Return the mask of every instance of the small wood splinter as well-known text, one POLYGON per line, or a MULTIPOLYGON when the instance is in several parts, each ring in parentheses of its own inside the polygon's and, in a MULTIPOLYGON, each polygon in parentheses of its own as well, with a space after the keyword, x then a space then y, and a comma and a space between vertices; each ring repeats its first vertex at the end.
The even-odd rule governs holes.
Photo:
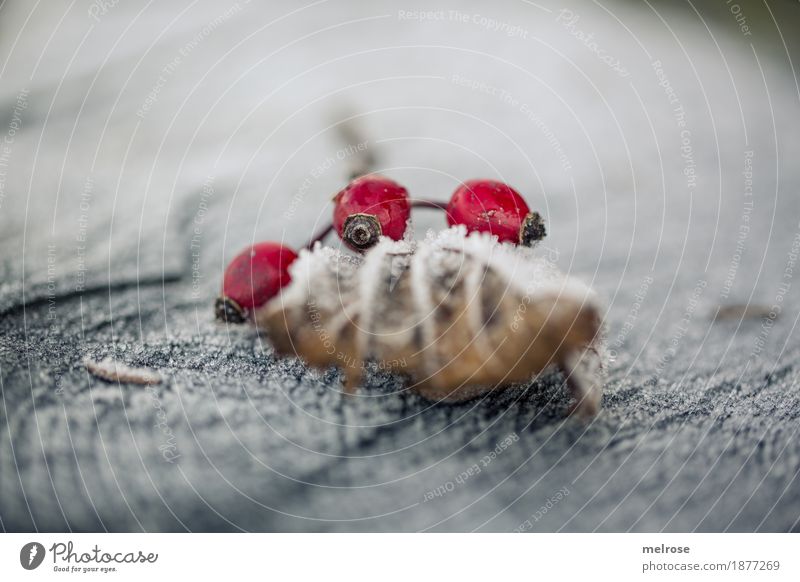
POLYGON ((105 381, 116 383, 128 383, 142 385, 152 385, 160 383, 162 380, 161 376, 155 371, 147 368, 134 368, 118 362, 110 358, 106 358, 98 362, 87 357, 83 361, 86 368, 92 375, 105 381))
POLYGON ((318 246, 302 253, 290 268, 293 282, 254 314, 257 325, 267 332, 278 354, 299 356, 314 367, 340 366, 346 375, 345 392, 355 391, 368 363, 411 376, 411 389, 434 401, 459 402, 515 383, 527 382, 554 365, 562 370, 574 401, 570 412, 582 417, 593 417, 599 410, 603 384, 604 363, 600 311, 593 291, 569 277, 528 248, 499 243, 487 234, 467 234, 465 227, 455 227, 420 242, 384 238, 361 258, 318 246))
POLYGON ((746 303, 748 304, 732 304, 720 306, 714 318, 715 321, 732 320, 759 319, 769 318, 774 320, 778 314, 770 307, 766 305, 746 303))

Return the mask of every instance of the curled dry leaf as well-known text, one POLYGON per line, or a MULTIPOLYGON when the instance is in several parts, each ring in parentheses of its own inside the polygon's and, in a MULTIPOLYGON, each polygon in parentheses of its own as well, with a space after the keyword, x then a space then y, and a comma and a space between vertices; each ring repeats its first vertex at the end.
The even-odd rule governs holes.
POLYGON ((134 384, 147 385, 157 384, 161 382, 161 377, 156 371, 145 368, 133 368, 109 358, 106 358, 98 362, 88 358, 84 358, 84 365, 89 372, 96 377, 109 382, 130 383, 134 384))
POLYGON ((561 367, 575 401, 572 411, 590 417, 598 411, 602 388, 604 350, 600 339, 601 319, 594 294, 588 287, 566 276, 531 249, 502 244, 486 234, 467 234, 463 227, 455 227, 420 242, 383 240, 359 259, 318 245, 311 251, 304 251, 291 267, 292 283, 256 313, 256 323, 267 333, 279 354, 299 356, 313 366, 340 365, 346 374, 346 392, 355 391, 367 362, 411 376, 413 390, 428 398, 440 401, 461 401, 510 384, 527 381, 552 366, 561 367))

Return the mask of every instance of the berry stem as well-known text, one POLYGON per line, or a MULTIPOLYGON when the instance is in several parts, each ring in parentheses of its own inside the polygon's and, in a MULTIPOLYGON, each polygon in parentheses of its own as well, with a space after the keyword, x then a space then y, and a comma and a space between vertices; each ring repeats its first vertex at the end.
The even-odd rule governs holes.
POLYGON ((411 204, 412 208, 424 208, 445 210, 446 212, 447 207, 447 203, 426 199, 412 199, 411 204))
POLYGON ((333 224, 329 222, 329 224, 316 232, 311 239, 305 246, 305 249, 312 250, 314 246, 317 242, 321 242, 333 229, 333 224))
MULTIPOLYGON (((447 203, 426 199, 411 199, 411 208, 419 208, 436 209, 446 211, 447 203)), ((312 250, 315 244, 324 240, 333 229, 333 224, 329 223, 324 227, 318 230, 304 247, 309 250, 312 250)))

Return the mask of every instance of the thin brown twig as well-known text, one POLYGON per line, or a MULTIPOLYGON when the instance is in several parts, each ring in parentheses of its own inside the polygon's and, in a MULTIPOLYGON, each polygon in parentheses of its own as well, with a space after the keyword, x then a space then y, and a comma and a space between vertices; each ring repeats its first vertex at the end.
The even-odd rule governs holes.
POLYGON ((411 204, 412 208, 428 208, 435 209, 446 210, 447 206, 447 203, 445 203, 427 199, 412 199, 411 204))
POLYGON ((321 229, 316 232, 311 239, 305 246, 305 249, 312 250, 314 246, 317 242, 321 242, 333 229, 333 224, 329 223, 328 225, 321 229))

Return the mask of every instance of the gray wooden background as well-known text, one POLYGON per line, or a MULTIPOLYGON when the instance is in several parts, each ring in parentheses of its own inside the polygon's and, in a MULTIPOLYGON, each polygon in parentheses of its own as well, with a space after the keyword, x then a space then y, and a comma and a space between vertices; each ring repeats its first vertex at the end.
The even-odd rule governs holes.
MULTIPOLYGON (((5 0, 0 6, 0 520, 3 530, 188 530, 797 531, 800 518, 800 414, 798 308, 800 297, 800 90, 800 5, 793 1, 686 2, 568 1, 443 2, 116 2, 5 0), (557 376, 458 406, 433 405, 407 393, 398 378, 374 374, 356 399, 341 401, 339 371, 313 372, 295 359, 278 359, 253 330, 215 324, 210 308, 226 261, 252 240, 276 239, 298 247, 331 214, 330 197, 344 182, 351 156, 335 127, 353 115, 381 171, 406 185, 413 195, 445 200, 460 180, 486 175, 512 183, 546 217, 550 234, 543 248, 562 269, 594 286, 603 299, 613 357, 601 415, 588 426, 563 418, 568 403, 557 376), (155 389, 104 383, 89 376, 80 362, 86 356, 157 368, 167 380, 155 389), (772 309, 773 316, 712 321, 719 305, 750 304, 772 309)), ((416 235, 444 224, 440 215, 418 213, 416 235)))

